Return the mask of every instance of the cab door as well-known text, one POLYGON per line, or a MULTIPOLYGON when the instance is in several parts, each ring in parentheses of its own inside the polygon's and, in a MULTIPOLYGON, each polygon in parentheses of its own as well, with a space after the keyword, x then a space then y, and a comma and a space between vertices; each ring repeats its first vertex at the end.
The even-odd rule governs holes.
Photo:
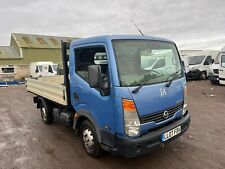
MULTIPOLYGON (((114 122, 114 99, 112 90, 110 82, 110 70, 108 60, 108 54, 107 49, 105 44, 96 43, 94 44, 90 44, 86 45, 78 46, 71 48, 70 53, 73 53, 70 57, 70 87, 71 103, 75 110, 79 112, 80 111, 85 111, 92 121, 93 125, 98 129, 95 130, 100 130, 101 135, 113 136, 115 132, 114 127, 115 129, 114 122), (106 94, 102 93, 100 89, 96 88, 91 88, 89 84, 89 80, 88 67, 88 66, 92 65, 100 65, 101 69, 101 76, 108 82, 109 88, 109 92, 106 94)), ((103 144, 113 147, 115 143, 113 138, 108 142, 103 142, 106 140, 100 140, 103 144)), ((101 137, 104 138, 104 136, 101 137)))
POLYGON ((207 74, 205 75, 208 77, 211 64, 212 64, 212 56, 207 56, 204 61, 203 65, 202 66, 203 69, 201 70, 205 70, 207 74))
POLYGON ((220 64, 219 69, 219 80, 220 84, 221 84, 225 85, 225 55, 222 55, 220 59, 220 63, 219 66, 220 64))

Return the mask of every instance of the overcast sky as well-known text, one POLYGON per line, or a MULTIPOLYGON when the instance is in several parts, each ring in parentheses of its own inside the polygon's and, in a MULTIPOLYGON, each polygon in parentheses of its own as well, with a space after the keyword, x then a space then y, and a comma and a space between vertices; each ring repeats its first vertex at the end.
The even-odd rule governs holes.
POLYGON ((23 33, 42 34, 63 36, 84 37, 107 34, 138 34, 138 32, 129 20, 133 19, 145 35, 150 35, 159 36, 174 40, 180 49, 219 49, 225 45, 225 0, 0 0, 0 45, 8 45, 10 40, 10 35, 12 32, 23 33))

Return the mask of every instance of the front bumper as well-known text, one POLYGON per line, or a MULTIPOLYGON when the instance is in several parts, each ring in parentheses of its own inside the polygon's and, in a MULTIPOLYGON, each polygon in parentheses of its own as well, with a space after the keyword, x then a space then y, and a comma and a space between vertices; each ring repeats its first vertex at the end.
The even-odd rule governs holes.
POLYGON ((202 72, 198 69, 194 69, 196 70, 190 70, 186 75, 187 79, 199 79, 202 72))
POLYGON ((209 74, 209 77, 208 77, 210 81, 216 82, 219 83, 219 76, 217 75, 209 74))
POLYGON ((147 134, 137 138, 119 137, 118 135, 116 138, 116 149, 114 149, 114 153, 116 153, 124 156, 128 158, 129 158, 141 155, 147 153, 163 144, 171 141, 175 139, 180 136, 188 129, 190 121, 190 116, 188 113, 186 116, 179 120, 174 122, 174 123, 168 125, 155 131, 150 132, 147 134), (161 138, 162 134, 178 126, 181 126, 181 133, 180 133, 166 142, 162 143, 161 138))

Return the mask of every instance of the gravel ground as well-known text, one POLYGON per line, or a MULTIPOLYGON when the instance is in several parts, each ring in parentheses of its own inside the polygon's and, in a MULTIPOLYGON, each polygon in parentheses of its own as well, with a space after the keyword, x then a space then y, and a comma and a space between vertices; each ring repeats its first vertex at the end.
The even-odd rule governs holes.
POLYGON ((189 81, 188 86, 189 95, 188 99, 191 116, 191 124, 189 130, 175 141, 162 148, 157 149, 145 155, 131 159, 126 159, 120 156, 115 157, 107 153, 102 157, 98 159, 94 159, 86 155, 80 142, 80 138, 74 135, 71 129, 64 126, 58 123, 48 126, 42 122, 39 110, 37 110, 32 102, 32 95, 26 92, 25 86, 16 86, 0 88, 0 169, 51 169, 94 168, 98 169, 109 168, 119 169, 132 168, 137 169, 141 168, 166 169, 184 169, 188 168, 199 169, 225 169, 225 86, 213 86, 207 81, 189 81))

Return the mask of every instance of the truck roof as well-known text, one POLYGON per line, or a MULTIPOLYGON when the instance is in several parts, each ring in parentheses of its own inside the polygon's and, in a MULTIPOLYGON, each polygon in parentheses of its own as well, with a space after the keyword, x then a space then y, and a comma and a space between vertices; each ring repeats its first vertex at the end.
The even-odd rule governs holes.
POLYGON ((76 40, 72 41, 71 46, 81 45, 84 44, 88 43, 92 43, 107 42, 113 40, 121 40, 119 39, 124 40, 129 39, 136 40, 134 39, 143 40, 150 40, 161 41, 174 43, 173 41, 166 39, 158 37, 152 36, 133 35, 106 35, 102 36, 98 36, 92 37, 81 39, 76 40))

